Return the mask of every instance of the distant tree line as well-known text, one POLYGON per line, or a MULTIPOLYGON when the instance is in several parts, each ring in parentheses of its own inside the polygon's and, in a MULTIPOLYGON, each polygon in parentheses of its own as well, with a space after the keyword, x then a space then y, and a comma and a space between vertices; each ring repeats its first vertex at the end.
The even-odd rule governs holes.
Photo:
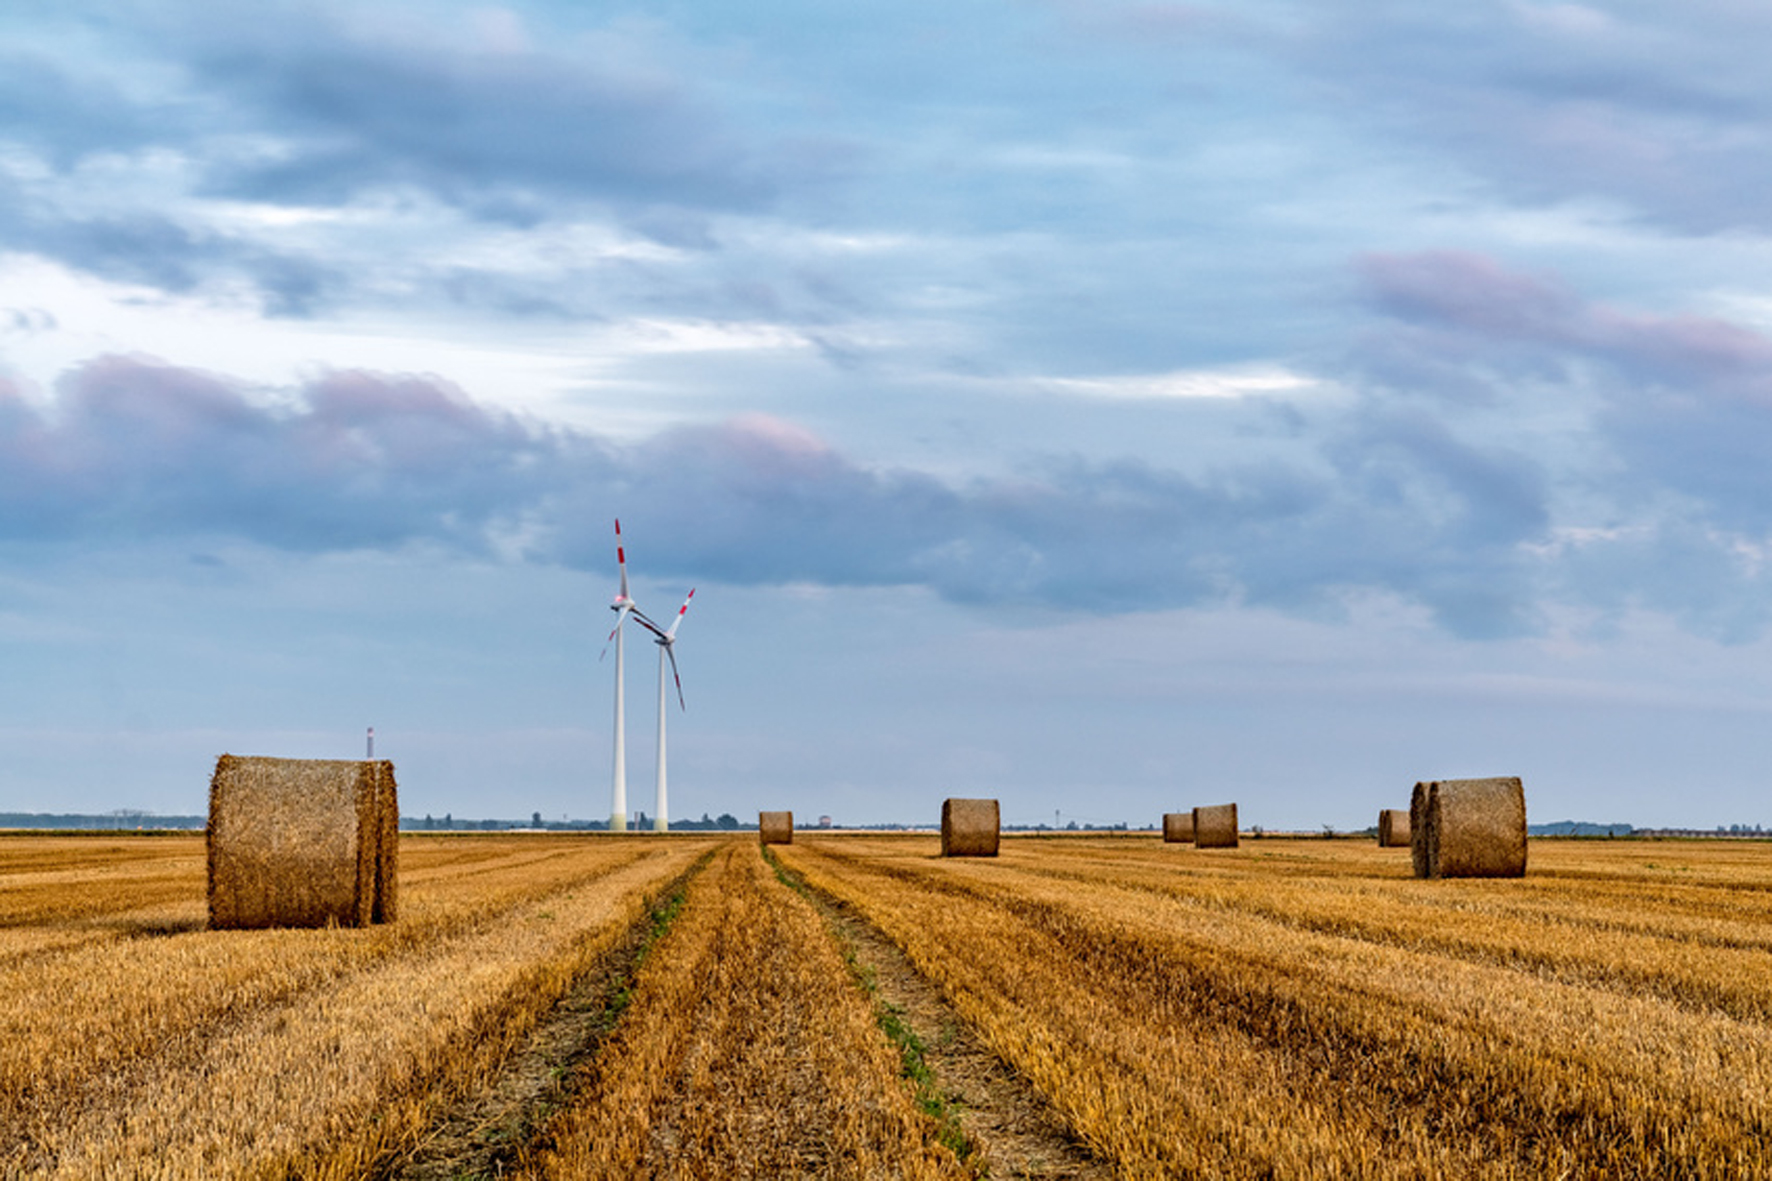
MULTIPOLYGON (((422 817, 402 817, 400 823, 401 831, 510 831, 514 830, 571 832, 580 831, 608 831, 608 820, 578 819, 546 820, 538 811, 526 819, 471 818, 455 818, 450 812, 439 818, 430 813, 422 817)), ((671 831, 734 831, 756 828, 755 823, 743 824, 736 817, 725 813, 714 819, 704 813, 700 820, 673 820, 669 826, 671 831)), ((651 831, 651 820, 643 811, 636 814, 629 831, 651 831)))

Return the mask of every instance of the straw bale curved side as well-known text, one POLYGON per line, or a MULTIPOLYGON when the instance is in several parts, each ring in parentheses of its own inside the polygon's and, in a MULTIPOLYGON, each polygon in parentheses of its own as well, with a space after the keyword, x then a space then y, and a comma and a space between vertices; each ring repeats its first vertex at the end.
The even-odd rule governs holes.
POLYGON ((357 926, 394 920, 397 913, 398 804, 392 762, 253 758, 222 755, 211 780, 207 831, 208 907, 213 929, 281 927, 357 926))
POLYGON ((941 821, 941 855, 945 857, 960 856, 997 856, 999 851, 1000 819, 999 802, 995 799, 950 798, 943 801, 941 821))
POLYGON ((1237 810, 1235 803, 1193 808, 1192 815, 1194 842, 1197 848, 1235 848, 1239 845, 1237 810))
POLYGON ((1398 809, 1386 809, 1380 811, 1378 825, 1378 842, 1381 847, 1399 847, 1412 846, 1410 818, 1409 812, 1398 809))
POLYGON ((1417 785, 1417 798, 1422 801, 1423 825, 1414 835, 1412 848, 1417 876, 1432 878, 1471 877, 1519 877, 1525 874, 1527 855, 1527 822, 1522 780, 1516 776, 1479 779, 1434 781, 1417 785))
POLYGON ((791 811, 759 811, 759 835, 761 844, 791 844, 793 840, 793 815, 791 811))
POLYGON ((1163 835, 1165 843, 1191 843, 1194 839, 1194 829, 1193 812, 1165 813, 1163 817, 1163 835))

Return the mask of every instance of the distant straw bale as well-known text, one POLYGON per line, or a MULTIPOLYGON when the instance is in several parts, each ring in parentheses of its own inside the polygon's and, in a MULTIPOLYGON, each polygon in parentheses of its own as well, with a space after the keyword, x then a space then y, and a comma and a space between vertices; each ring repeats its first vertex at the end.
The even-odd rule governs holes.
POLYGON ((793 815, 791 811, 760 811, 759 816, 759 835, 761 844, 791 844, 793 840, 793 815))
POLYGON ((218 760, 210 787, 207 839, 209 924, 216 929, 282 927, 355 926, 395 921, 398 895, 398 806, 393 764, 387 761, 306 760, 225 756, 218 760))
POLYGON ((949 798, 943 802, 941 822, 941 853, 943 857, 962 856, 998 856, 1000 821, 999 802, 995 799, 973 799, 949 798))
POLYGON ((1401 847, 1412 846, 1411 833, 1410 812, 1398 809, 1386 809, 1380 811, 1378 825, 1378 842, 1381 847, 1401 847))
POLYGON ((1415 785, 1410 814, 1412 859, 1417 878, 1483 877, 1523 877, 1527 858, 1527 821, 1522 781, 1517 777, 1422 782, 1415 785))
POLYGON ((1197 848, 1235 848, 1239 845, 1237 807, 1235 803, 1193 808, 1192 816, 1194 842, 1197 848))
POLYGON ((1165 843, 1190 843, 1194 840, 1193 814, 1191 811, 1182 813, 1165 813, 1163 817, 1163 835, 1165 843))

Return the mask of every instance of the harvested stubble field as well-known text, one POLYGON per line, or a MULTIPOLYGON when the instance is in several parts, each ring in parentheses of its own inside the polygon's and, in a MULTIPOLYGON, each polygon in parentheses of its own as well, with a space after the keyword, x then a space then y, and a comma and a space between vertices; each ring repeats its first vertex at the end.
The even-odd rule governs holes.
POLYGON ((1182 1177, 1772 1177, 1772 845, 1728 842, 1534 842, 1524 880, 1416 881, 1406 852, 1346 840, 1247 841, 1240 850, 1196 850, 1145 838, 1005 839, 997 859, 939 859, 937 838, 802 835, 763 854, 752 837, 409 836, 402 842, 401 922, 362 930, 206 931, 202 838, 0 837, 0 1176, 964 1177, 971 1175, 1182 1177))

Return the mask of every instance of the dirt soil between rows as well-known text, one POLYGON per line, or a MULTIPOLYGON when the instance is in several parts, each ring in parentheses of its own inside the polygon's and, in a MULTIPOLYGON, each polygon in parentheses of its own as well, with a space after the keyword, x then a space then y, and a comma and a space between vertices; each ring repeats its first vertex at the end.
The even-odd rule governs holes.
POLYGON ((948 1003, 940 988, 918 971, 896 944, 854 908, 801 882, 807 893, 851 948, 859 964, 873 975, 877 1002, 893 1006, 922 1042, 925 1062, 951 1105, 957 1110, 961 1128, 973 1149, 973 1164, 991 1178, 1074 1178, 1089 1181, 1113 1178, 1116 1173, 1073 1135, 1063 1119, 1021 1074, 994 1053, 948 1003))

